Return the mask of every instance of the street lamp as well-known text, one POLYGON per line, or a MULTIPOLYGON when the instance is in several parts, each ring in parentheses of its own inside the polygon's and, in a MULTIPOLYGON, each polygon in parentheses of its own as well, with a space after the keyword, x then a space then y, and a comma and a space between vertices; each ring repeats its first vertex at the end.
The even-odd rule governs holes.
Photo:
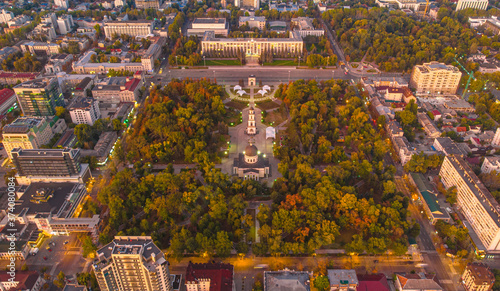
POLYGON ((213 72, 214 80, 215 83, 215 69, 213 72))
POLYGON ((298 66, 300 67, 301 56, 299 56, 298 59, 299 59, 298 66))
POLYGON ((289 83, 290 81, 290 75, 291 71, 289 69, 288 74, 289 72, 288 81, 289 83))
POLYGON ((177 62, 178 56, 176 56, 176 66, 178 66, 178 60, 177 62))
POLYGON ((203 56, 204 66, 206 66, 205 60, 205 56, 203 56))

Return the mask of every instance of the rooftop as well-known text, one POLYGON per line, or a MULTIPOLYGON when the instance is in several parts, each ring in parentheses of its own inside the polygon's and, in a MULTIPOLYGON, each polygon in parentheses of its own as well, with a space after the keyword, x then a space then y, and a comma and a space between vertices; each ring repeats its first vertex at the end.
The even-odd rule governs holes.
POLYGON ((55 78, 36 78, 38 79, 29 80, 14 87, 16 89, 42 89, 46 88, 54 79, 55 78))
POLYGON ((14 97, 16 96, 14 91, 11 89, 6 88, 1 90, 0 91, 0 105, 4 104, 6 102, 14 96, 14 97))
POLYGON ((92 80, 93 79, 89 77, 85 77, 80 83, 79 82, 75 88, 75 90, 82 90, 88 86, 88 85, 92 80))
POLYGON ((73 104, 69 110, 71 110, 69 111, 79 109, 86 110, 90 110, 95 101, 94 100, 93 98, 89 97, 85 98, 82 98, 73 104))
POLYGON ((414 274, 396 273, 397 279, 400 283, 402 290, 433 290, 438 291, 443 289, 437 282, 436 276, 431 274, 423 274, 425 273, 414 274))
MULTIPOLYGON (((15 276, 15 280, 19 282, 17 286, 17 287, 9 289, 10 290, 32 290, 35 284, 39 278, 40 276, 37 271, 16 271, 15 276)), ((11 277, 7 272, 8 271, 0 271, 0 282, 8 282, 11 277)))
POLYGON ((80 150, 78 149, 72 149, 68 148, 62 149, 28 149, 16 148, 11 151, 17 153, 19 157, 25 158, 46 157, 64 157, 65 153, 70 153, 72 157, 73 156, 76 156, 80 150))
POLYGON ((481 285, 485 284, 489 285, 494 283, 495 282, 495 278, 494 274, 490 271, 489 267, 485 264, 479 263, 473 262, 475 263, 468 263, 465 271, 469 270, 474 279, 474 283, 477 285, 481 285))
POLYGON ((64 291, 83 291, 87 290, 86 286, 79 285, 73 284, 66 284, 63 290, 64 291))
POLYGON ((448 213, 442 209, 438 202, 437 198, 431 186, 427 182, 426 178, 420 173, 413 172, 410 174, 415 184, 416 182, 417 187, 429 209, 434 217, 438 219, 449 219, 450 217, 448 213))
POLYGON ((358 279, 355 270, 349 269, 328 269, 328 278, 331 286, 339 286, 358 285, 358 279))
POLYGON ((451 138, 447 137, 439 137, 435 139, 435 142, 439 144, 443 149, 443 152, 447 155, 453 154, 462 156, 465 154, 464 153, 451 138))
POLYGON ((386 277, 384 274, 365 274, 361 275, 357 275, 359 281, 359 285, 357 289, 357 291, 389 291, 391 290, 386 277))
POLYGON ((31 128, 40 126, 46 119, 43 117, 19 117, 11 123, 7 125, 3 128, 3 133, 24 133, 28 132, 31 128))
POLYGON ((295 271, 286 269, 281 271, 264 271, 264 289, 268 291, 310 291, 310 276, 313 274, 303 271, 295 271))
POLYGON ((224 18, 196 18, 193 22, 193 23, 198 24, 219 24, 226 23, 226 19, 224 18))

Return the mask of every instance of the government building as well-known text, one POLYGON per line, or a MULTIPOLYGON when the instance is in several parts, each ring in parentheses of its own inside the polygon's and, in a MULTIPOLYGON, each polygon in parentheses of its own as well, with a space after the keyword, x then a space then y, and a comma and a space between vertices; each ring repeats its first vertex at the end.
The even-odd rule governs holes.
POLYGON ((153 33, 153 21, 143 20, 136 21, 113 21, 105 22, 104 27, 105 37, 111 39, 114 34, 120 35, 124 34, 129 35, 133 37, 140 36, 146 36, 153 33))
POLYGON ((210 56, 214 52, 220 53, 220 52, 232 55, 236 55, 237 51, 242 51, 247 56, 260 56, 263 51, 272 51, 274 55, 288 56, 292 57, 301 55, 304 47, 304 43, 300 34, 297 31, 291 32, 291 38, 216 38, 213 31, 206 31, 201 42, 202 52, 201 50, 202 55, 210 56))

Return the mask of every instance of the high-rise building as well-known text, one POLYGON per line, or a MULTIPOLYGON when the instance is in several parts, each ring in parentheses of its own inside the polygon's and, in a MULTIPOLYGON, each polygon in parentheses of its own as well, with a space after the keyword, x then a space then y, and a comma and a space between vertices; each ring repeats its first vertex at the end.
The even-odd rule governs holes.
POLYGON ((470 8, 480 10, 486 10, 488 6, 489 2, 488 0, 458 0, 456 8, 456 11, 462 10, 470 8))
POLYGON ((410 86, 416 89, 416 95, 429 95, 434 94, 449 95, 456 94, 462 74, 458 68, 433 61, 429 63, 425 63, 421 65, 414 66, 411 76, 410 86))
POLYGON ((468 291, 491 291, 495 281, 495 277, 487 265, 485 264, 475 262, 473 263, 468 263, 461 278, 461 282, 464 288, 468 291))
POLYGON ((59 30, 59 34, 65 35, 70 32, 75 25, 73 19, 71 15, 61 15, 57 20, 57 25, 59 30))
POLYGON ((59 7, 64 9, 68 9, 69 6, 68 1, 69 0, 54 0, 54 4, 59 7))
POLYGON ((469 231, 474 233, 471 237, 475 244, 477 249, 488 252, 496 252, 500 251, 500 206, 495 199, 464 160, 455 155, 448 155, 445 158, 440 170, 439 174, 444 185, 447 189, 453 186, 457 186, 457 206, 466 218, 468 224, 470 224, 469 231))
POLYGON ((123 34, 129 35, 133 37, 140 36, 146 36, 153 33, 153 21, 143 20, 138 20, 136 21, 111 21, 105 22, 104 26, 104 30, 106 38, 112 38, 114 34, 120 35, 123 34))
POLYGON ((63 97, 57 78, 53 77, 54 78, 40 78, 24 82, 18 85, 13 88, 17 96, 22 111, 25 116, 52 116, 56 114, 56 107, 65 105, 63 97))
POLYGON ((113 241, 97 251, 97 257, 93 264, 93 268, 100 288, 103 291, 125 290, 134 291, 166 291, 173 290, 170 283, 169 264, 165 258, 163 253, 153 242, 150 236, 116 236, 113 241))
POLYGON ((12 12, 4 10, 3 8, 0 14, 0 23, 7 23, 12 19, 14 18, 14 14, 12 12))
POLYGON ((12 158, 11 154, 11 150, 15 148, 30 149, 38 149, 42 145, 47 144, 53 136, 53 133, 51 127, 45 117, 19 117, 10 124, 5 126, 2 134, 4 147, 9 157, 12 158))
POLYGON ((492 141, 491 144, 492 146, 496 147, 500 147, 500 126, 496 131, 492 141))
POLYGON ((94 98, 83 98, 75 103, 69 110, 73 123, 78 124, 87 124, 92 126, 96 120, 98 120, 101 116, 99 108, 98 102, 93 99, 94 98))

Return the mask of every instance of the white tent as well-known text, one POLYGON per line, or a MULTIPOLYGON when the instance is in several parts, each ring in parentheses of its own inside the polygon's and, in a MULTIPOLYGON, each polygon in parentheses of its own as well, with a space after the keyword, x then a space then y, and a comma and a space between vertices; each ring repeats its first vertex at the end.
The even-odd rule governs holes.
POLYGON ((276 137, 276 131, 274 127, 267 127, 266 130, 266 139, 271 138, 275 139, 276 137))
POLYGON ((271 88, 269 85, 265 85, 264 84, 263 89, 268 91, 272 89, 271 88))
POLYGON ((247 94, 246 91, 242 90, 238 90, 236 93, 240 95, 240 97, 245 94, 247 94))
POLYGON ((266 90, 259 90, 257 93, 262 95, 263 96, 268 93, 266 90))
POLYGON ((242 87, 240 85, 236 85, 234 88, 235 92, 237 90, 242 90, 242 87))

